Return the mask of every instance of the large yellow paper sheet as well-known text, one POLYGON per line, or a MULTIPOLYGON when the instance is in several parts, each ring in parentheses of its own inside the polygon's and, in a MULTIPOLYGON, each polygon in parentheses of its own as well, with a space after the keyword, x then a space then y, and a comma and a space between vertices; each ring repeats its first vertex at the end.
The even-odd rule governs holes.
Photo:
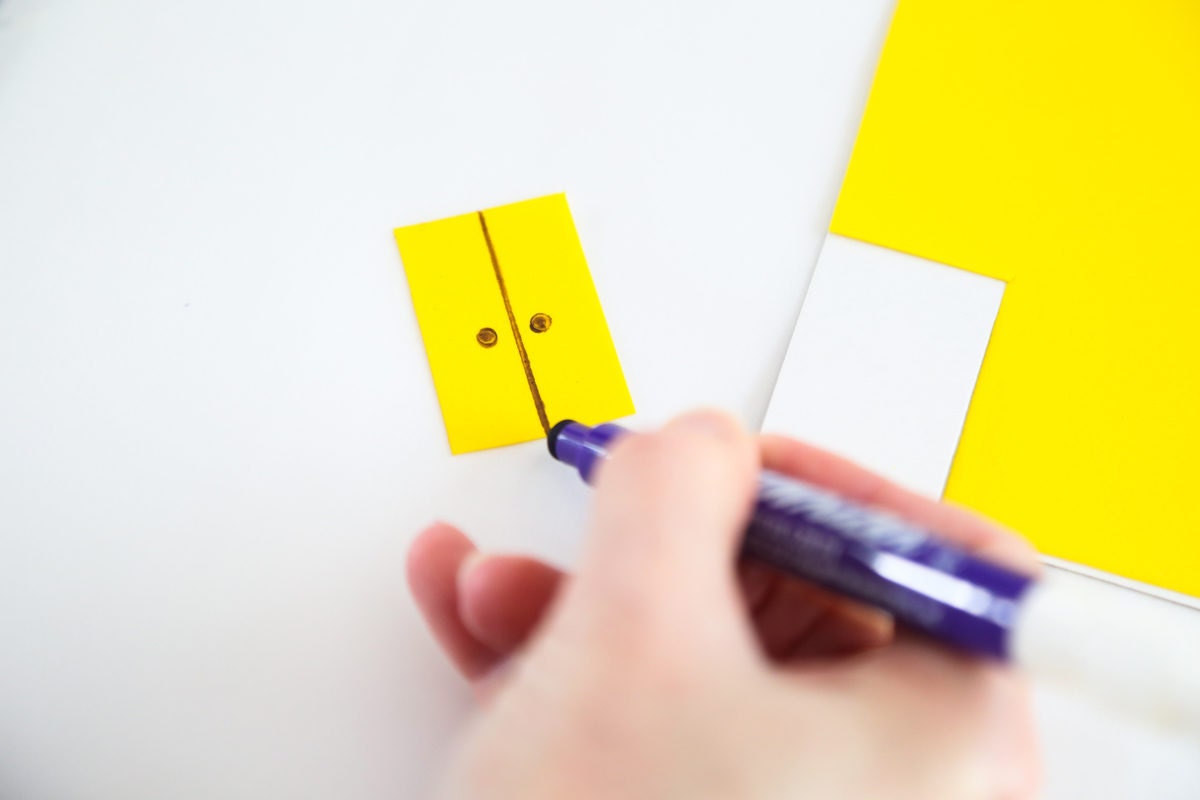
POLYGON ((988 513, 1030 536, 1045 553, 1200 597, 1200 136, 1200 3, 1193 0, 970 0, 900 0, 831 226, 833 232, 1006 280, 1008 285, 951 472, 945 496, 988 513))
POLYGON ((550 425, 565 417, 593 425, 633 413, 633 406, 564 194, 558 194, 436 221, 396 229, 395 236, 403 261, 452 452, 456 454, 542 438, 550 425))

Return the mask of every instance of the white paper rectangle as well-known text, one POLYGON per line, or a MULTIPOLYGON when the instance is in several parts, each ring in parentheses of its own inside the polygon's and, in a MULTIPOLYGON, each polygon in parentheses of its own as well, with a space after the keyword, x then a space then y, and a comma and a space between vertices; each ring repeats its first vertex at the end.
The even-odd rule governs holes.
POLYGON ((766 415, 764 430, 789 434, 843 455, 922 493, 941 496, 1005 287, 1004 282, 829 233, 825 242, 766 415))

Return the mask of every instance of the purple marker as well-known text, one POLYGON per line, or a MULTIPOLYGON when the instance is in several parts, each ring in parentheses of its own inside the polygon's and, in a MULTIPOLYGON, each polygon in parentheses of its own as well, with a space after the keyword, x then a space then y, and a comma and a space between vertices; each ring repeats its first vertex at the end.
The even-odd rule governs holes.
MULTIPOLYGON (((972 653, 1005 660, 1011 657, 1011 640, 1017 606, 1033 579, 987 562, 937 539, 928 532, 889 515, 848 502, 834 494, 766 470, 761 474, 756 504, 743 543, 743 554, 781 571, 884 610, 911 627, 972 653)), ((556 424, 547 436, 550 452, 557 460, 574 466, 588 483, 597 463, 606 456, 613 441, 628 431, 613 424, 590 427, 568 420, 556 424)))

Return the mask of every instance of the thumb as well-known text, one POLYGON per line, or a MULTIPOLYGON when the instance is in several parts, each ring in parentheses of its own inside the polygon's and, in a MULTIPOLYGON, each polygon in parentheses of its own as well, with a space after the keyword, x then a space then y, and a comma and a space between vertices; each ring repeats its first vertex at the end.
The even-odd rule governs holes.
POLYGON ((758 450, 752 437, 729 415, 702 410, 681 416, 658 432, 629 436, 619 441, 608 459, 598 469, 592 526, 578 572, 577 594, 609 609, 622 623, 666 617, 669 623, 695 624, 700 613, 712 622, 712 611, 702 608, 724 601, 730 611, 740 609, 733 565, 751 509, 758 467, 758 450))

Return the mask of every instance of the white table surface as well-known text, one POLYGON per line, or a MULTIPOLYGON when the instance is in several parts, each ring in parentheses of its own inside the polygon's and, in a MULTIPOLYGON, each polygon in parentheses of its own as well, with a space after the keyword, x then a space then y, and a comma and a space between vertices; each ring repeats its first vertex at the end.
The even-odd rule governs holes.
MULTIPOLYGON (((450 458, 391 228, 565 189, 643 422, 701 403, 727 407, 752 426, 761 419, 830 215, 891 7, 888 0, 561 3, 553 0, 317 3, 275 0, 0 0, 0 638, 0 796, 19 798, 406 798, 420 795, 471 703, 420 624, 402 582, 404 552, 417 527, 438 516, 460 524, 487 546, 530 550, 569 565, 578 543, 587 491, 533 444, 450 458)), ((1150 797, 1183 797, 1200 782, 1188 744, 1115 721, 1084 703, 1051 693, 1040 695, 1050 797, 1134 796, 1097 793, 1165 775, 1150 797)))

